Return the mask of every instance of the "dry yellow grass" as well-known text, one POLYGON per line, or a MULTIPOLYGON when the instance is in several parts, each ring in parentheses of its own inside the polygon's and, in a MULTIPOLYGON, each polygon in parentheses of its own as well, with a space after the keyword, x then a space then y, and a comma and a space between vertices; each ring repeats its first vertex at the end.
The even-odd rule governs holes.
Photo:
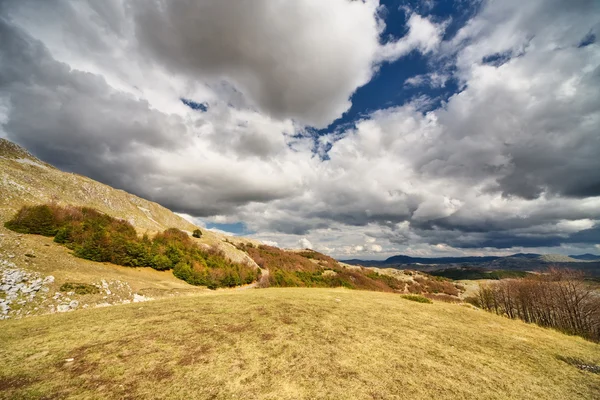
POLYGON ((152 302, 0 322, 0 398, 155 399, 304 399, 594 399, 600 396, 600 375, 582 371, 560 360, 557 356, 578 358, 593 363, 600 363, 600 346, 585 340, 457 305, 441 303, 421 304, 405 300, 393 294, 332 289, 265 289, 242 291, 221 291, 187 297, 156 300, 152 302))

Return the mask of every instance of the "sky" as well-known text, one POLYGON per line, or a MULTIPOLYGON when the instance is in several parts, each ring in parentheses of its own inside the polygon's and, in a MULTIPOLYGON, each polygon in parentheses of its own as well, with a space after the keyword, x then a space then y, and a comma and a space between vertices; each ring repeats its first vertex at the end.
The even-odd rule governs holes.
POLYGON ((420 256, 499 255, 523 252, 573 254, 600 253, 600 43, 600 2, 593 0, 423 0, 419 1, 335 0, 0 0, 0 136, 18 143, 46 162, 160 203, 201 226, 248 237, 285 248, 312 248, 338 258, 382 259, 397 254, 420 256))

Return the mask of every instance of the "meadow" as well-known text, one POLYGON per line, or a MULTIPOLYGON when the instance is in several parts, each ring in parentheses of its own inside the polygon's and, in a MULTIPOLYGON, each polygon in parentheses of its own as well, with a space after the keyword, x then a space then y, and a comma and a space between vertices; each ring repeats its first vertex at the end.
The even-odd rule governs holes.
POLYGON ((323 288, 271 288, 240 291, 225 289, 182 297, 0 322, 0 398, 153 399, 343 399, 595 399, 600 393, 600 375, 582 367, 600 364, 600 346, 584 339, 460 305, 437 302, 428 304, 410 301, 392 293, 323 288))

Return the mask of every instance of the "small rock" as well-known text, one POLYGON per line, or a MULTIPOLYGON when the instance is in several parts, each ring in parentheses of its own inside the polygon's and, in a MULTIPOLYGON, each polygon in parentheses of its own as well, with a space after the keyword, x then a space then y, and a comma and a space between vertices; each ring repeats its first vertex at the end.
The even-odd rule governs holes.
POLYGON ((141 295, 140 295, 136 293, 136 294, 133 295, 133 301, 134 303, 143 302, 150 300, 151 300, 151 298, 141 295))
POLYGON ((73 362, 74 360, 74 358, 69 358, 64 360, 66 361, 64 362, 73 362))
POLYGON ((79 302, 76 300, 74 300, 69 303, 70 308, 73 309, 77 308, 79 306, 79 302))
POLYGON ((45 277, 42 283, 46 285, 54 283, 55 279, 54 276, 50 275, 50 276, 45 277))
POLYGON ((57 306, 57 311, 60 312, 66 312, 71 310, 70 305, 68 304, 61 304, 57 306))

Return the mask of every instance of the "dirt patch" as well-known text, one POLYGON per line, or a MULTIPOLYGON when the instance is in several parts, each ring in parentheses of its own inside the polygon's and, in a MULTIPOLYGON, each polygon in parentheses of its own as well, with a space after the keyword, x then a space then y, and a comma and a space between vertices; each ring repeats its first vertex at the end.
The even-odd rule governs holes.
POLYGON ((274 339, 276 335, 272 333, 264 333, 260 335, 260 337, 262 341, 270 341, 274 339))
POLYGON ((152 378, 157 380, 158 381, 163 381, 171 378, 174 374, 173 370, 171 369, 161 365, 162 366, 157 366, 150 374, 152 378))
POLYGON ((14 390, 18 390, 31 385, 39 381, 38 380, 24 375, 17 375, 15 376, 8 376, 0 377, 0 392, 6 392, 14 390))
POLYGON ((176 365, 185 366, 202 363, 209 363, 209 356, 212 351, 212 347, 209 345, 203 345, 196 348, 186 351, 186 353, 177 363, 176 365))

